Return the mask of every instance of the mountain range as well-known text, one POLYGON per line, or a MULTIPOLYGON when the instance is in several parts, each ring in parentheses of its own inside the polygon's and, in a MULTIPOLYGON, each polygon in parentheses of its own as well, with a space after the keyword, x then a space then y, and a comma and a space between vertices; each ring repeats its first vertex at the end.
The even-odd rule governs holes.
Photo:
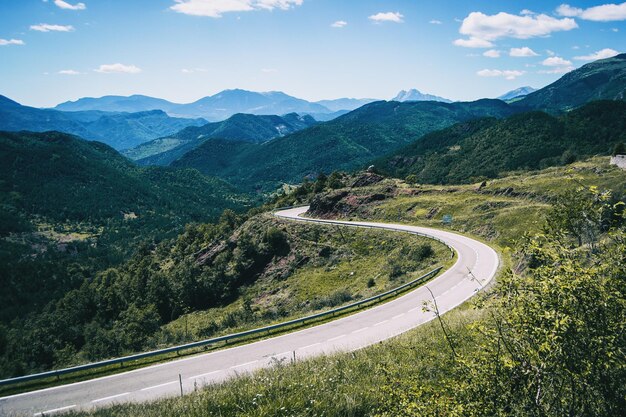
POLYGON ((106 96, 99 98, 84 98, 59 104, 55 109, 66 111, 84 111, 88 110, 109 111, 129 111, 134 112, 157 109, 165 112, 174 117, 203 118, 212 121, 221 121, 239 113, 244 113, 258 115, 279 115, 291 113, 310 114, 330 114, 340 110, 351 110, 359 105, 359 101, 330 100, 326 103, 333 108, 331 109, 321 104, 311 102, 288 95, 282 92, 256 92, 239 89, 223 90, 215 95, 204 97, 191 103, 179 104, 156 98, 139 95, 135 95, 127 97, 119 96, 106 96), (347 108, 339 108, 340 104, 347 106, 347 108))
POLYGON ((141 165, 168 165, 176 159, 198 146, 206 140, 218 138, 229 140, 236 140, 254 143, 262 143, 271 139, 287 135, 314 125, 318 122, 310 116, 301 116, 295 113, 291 113, 283 116, 262 116, 246 114, 237 114, 222 122, 209 123, 199 127, 188 127, 173 135, 161 138, 142 144, 135 148, 122 152, 126 156, 136 161, 141 165))
POLYGON ((171 165, 180 167, 195 168, 207 175, 220 177, 243 189, 250 191, 271 191, 284 182, 297 183, 305 177, 314 177, 321 172, 328 172, 339 169, 346 170, 354 169, 407 144, 430 132, 447 127, 457 122, 486 116, 503 117, 513 114, 515 110, 501 100, 485 100, 466 103, 446 103, 429 101, 400 103, 393 101, 388 102, 382 101, 371 103, 331 121, 319 124, 284 137, 277 138, 261 144, 239 141, 209 140, 175 160, 171 165))
POLYGON ((107 144, 118 150, 131 148, 149 140, 175 133, 188 126, 200 126, 207 122, 203 119, 177 118, 169 116, 161 110, 151 110, 132 113, 96 111, 85 111, 67 112, 50 109, 39 109, 22 105, 4 96, 0 96, 0 131, 30 131, 34 132, 57 131, 76 135, 88 140, 96 140, 107 144))
MULTIPOLYGON (((105 96, 98 98, 87 97, 59 104, 53 109, 63 111, 96 111, 119 112, 138 112, 150 110, 161 110, 175 117, 197 117, 206 119, 210 121, 222 121, 238 113, 244 113, 258 115, 281 115, 291 113, 308 114, 320 121, 328 121, 377 100, 370 98, 361 99, 351 98, 343 98, 313 102, 297 98, 279 91, 263 92, 257 92, 237 89, 223 91, 211 96, 204 97, 192 103, 180 104, 157 98, 142 95, 122 96, 105 96)), ((395 101, 435 101, 450 102, 450 100, 432 95, 421 93, 417 90, 413 89, 408 91, 402 91, 396 96, 395 101)))
MULTIPOLYGON (((286 182, 299 182, 305 177, 313 177, 321 172, 356 169, 386 155, 392 155, 404 146, 419 142, 423 136, 458 123, 486 117, 505 119, 519 113, 542 111, 555 115, 563 114, 594 100, 623 100, 626 89, 626 53, 615 57, 590 63, 565 75, 552 84, 509 103, 496 99, 449 103, 433 101, 380 101, 367 104, 328 122, 316 123, 313 119, 292 114, 267 117, 239 114, 221 123, 212 123, 158 135, 156 140, 127 152, 127 156, 138 159, 141 164, 155 164, 195 168, 205 174, 222 178, 247 191, 269 191, 286 182)), ((86 138, 90 138, 88 127, 98 126, 101 135, 114 136, 109 133, 137 118, 153 117, 171 123, 181 123, 188 119, 171 118, 160 110, 136 113, 106 113, 95 111, 66 112, 28 108, 3 97, 0 101, 0 129, 17 130, 16 121, 23 124, 19 129, 42 130, 39 122, 51 127, 53 121, 86 138)), ((200 108, 221 105, 247 110, 272 109, 276 111, 284 110, 289 102, 315 109, 322 104, 309 103, 280 93, 254 93, 241 90, 230 90, 184 106, 200 108)), ((399 99, 408 99, 412 94, 406 93, 399 99)), ((553 158, 552 154, 546 153, 546 158, 553 158)))
MULTIPOLYGON (((196 168, 205 174, 218 176, 246 190, 270 190, 285 182, 300 182, 303 177, 314 177, 319 173, 363 167, 375 159, 394 152, 411 143, 420 143, 424 135, 463 122, 486 117, 504 119, 519 113, 535 112, 539 110, 558 115, 597 99, 624 99, 623 91, 626 87, 626 54, 588 64, 566 75, 554 83, 509 104, 501 100, 484 99, 474 102, 445 103, 432 101, 402 102, 376 102, 368 104, 338 118, 259 145, 248 142, 209 140, 172 162, 172 166, 196 168)), ((554 152, 546 150, 545 156, 539 151, 534 154, 537 163, 554 164, 558 159, 554 152)), ((510 166, 536 166, 525 160, 521 162, 502 165, 503 169, 510 166)), ((477 142, 497 148, 492 142, 482 140, 477 142)), ((561 156, 565 150, 560 143, 556 148, 561 156)), ((438 137, 445 144, 447 132, 438 137)), ((516 135, 524 135, 524 129, 516 129, 516 135)), ((495 164, 495 171, 486 173, 492 175, 501 165, 495 164)), ((555 134, 556 141, 563 141, 562 137, 555 134)), ((494 133, 491 139, 497 141, 499 136, 494 133)), ((472 155, 473 160, 478 164, 478 156, 472 155)), ((597 151, 607 152, 606 146, 597 151)), ((550 143, 545 141, 538 149, 550 143)), ((611 109, 605 105, 599 109, 611 109)))

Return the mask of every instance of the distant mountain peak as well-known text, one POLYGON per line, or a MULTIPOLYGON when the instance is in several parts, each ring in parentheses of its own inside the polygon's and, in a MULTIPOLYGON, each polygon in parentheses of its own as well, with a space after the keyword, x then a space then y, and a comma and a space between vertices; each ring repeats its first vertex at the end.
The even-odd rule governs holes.
POLYGON ((404 102, 409 101, 434 101, 450 103, 453 101, 439 96, 423 93, 416 89, 410 89, 408 90, 402 90, 391 100, 394 101, 404 102))
POLYGON ((537 91, 538 90, 534 88, 529 86, 524 86, 510 91, 498 97, 497 98, 504 101, 523 97, 535 91, 537 91))

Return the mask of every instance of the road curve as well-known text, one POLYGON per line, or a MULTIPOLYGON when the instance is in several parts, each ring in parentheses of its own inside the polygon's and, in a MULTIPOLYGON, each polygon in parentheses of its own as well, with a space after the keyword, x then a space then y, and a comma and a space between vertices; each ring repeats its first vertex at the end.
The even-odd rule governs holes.
MULTIPOLYGON (((81 382, 0 398, 0 415, 52 415, 66 411, 106 406, 114 403, 147 401, 167 396, 180 395, 182 382, 182 391, 187 393, 203 385, 224 380, 235 375, 270 366, 278 361, 290 361, 295 354, 297 360, 326 353, 355 350, 387 339, 411 329, 432 319, 434 314, 421 311, 423 302, 432 299, 427 289, 423 286, 391 301, 334 321, 298 331, 241 346, 199 355, 118 374, 81 382)), ((441 240, 454 249, 458 256, 456 263, 449 269, 428 283, 427 287, 434 293, 440 313, 449 311, 474 295, 479 288, 493 279, 499 266, 498 254, 487 245, 456 233, 428 228, 395 224, 368 222, 348 222, 328 220, 316 220, 326 223, 418 232, 441 240)), ((299 207, 276 212, 277 217, 291 221, 306 221, 301 216, 309 207, 299 207)))

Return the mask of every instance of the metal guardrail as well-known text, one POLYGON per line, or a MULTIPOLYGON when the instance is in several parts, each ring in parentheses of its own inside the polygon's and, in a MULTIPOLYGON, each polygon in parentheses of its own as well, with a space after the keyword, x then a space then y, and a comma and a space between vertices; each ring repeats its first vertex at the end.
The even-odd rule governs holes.
MULTIPOLYGON (((439 266, 433 270, 405 284, 377 295, 340 307, 311 315, 305 317, 246 331, 204 340, 142 353, 67 368, 0 380, 0 386, 54 377, 82 371, 100 368, 112 365, 124 363, 174 352, 178 353, 185 350, 212 345, 221 342, 226 342, 243 338, 252 335, 300 324, 304 324, 308 321, 319 319, 328 316, 333 316, 338 313, 347 310, 360 307, 366 304, 379 301, 391 295, 395 295, 437 274, 443 267, 439 266)), ((296 219, 288 218, 292 220, 330 225, 338 225, 367 228, 381 228, 376 226, 364 225, 352 222, 328 221, 300 217, 296 219)), ((452 252, 454 257, 454 250, 445 242, 435 237, 418 232, 392 227, 384 227, 384 230, 390 230, 422 236, 438 241, 446 245, 452 252)), ((298 207, 294 206, 274 209, 275 211, 298 207)))
MULTIPOLYGON (((288 219, 295 221, 316 223, 328 225, 336 225, 365 228, 373 228, 407 233, 428 238, 437 241, 450 249, 452 259, 454 257, 455 251, 448 243, 434 236, 420 232, 408 230, 400 228, 390 227, 386 225, 384 227, 361 224, 357 222, 334 220, 322 220, 303 217, 294 218, 290 217, 283 217, 279 216, 279 218, 288 219)), ((306 207, 304 206, 289 206, 285 207, 277 208, 273 210, 274 214, 276 211, 302 207, 306 207)))
POLYGON ((337 313, 354 308, 359 308, 365 304, 378 301, 391 295, 396 295, 406 289, 436 275, 442 269, 442 265, 433 270, 409 282, 380 294, 340 307, 319 313, 281 323, 223 336, 152 351, 72 367, 12 378, 0 380, 0 386, 13 384, 47 378, 56 377, 81 371, 94 369, 141 359, 190 349, 239 339, 252 335, 274 330, 298 324, 306 324, 306 321, 314 320, 328 316, 333 316, 337 313))

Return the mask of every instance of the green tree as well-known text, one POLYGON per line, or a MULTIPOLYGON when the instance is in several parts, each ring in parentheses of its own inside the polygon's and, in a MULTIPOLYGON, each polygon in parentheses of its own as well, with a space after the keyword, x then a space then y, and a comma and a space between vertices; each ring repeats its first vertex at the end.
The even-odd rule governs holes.
POLYGON ((327 186, 332 189, 338 189, 343 187, 344 186, 341 173, 337 171, 333 171, 328 178, 327 182, 327 186))
POLYGON ((318 175, 318 176, 315 182, 314 188, 314 192, 318 193, 323 191, 326 187, 327 181, 327 177, 323 172, 318 175))

